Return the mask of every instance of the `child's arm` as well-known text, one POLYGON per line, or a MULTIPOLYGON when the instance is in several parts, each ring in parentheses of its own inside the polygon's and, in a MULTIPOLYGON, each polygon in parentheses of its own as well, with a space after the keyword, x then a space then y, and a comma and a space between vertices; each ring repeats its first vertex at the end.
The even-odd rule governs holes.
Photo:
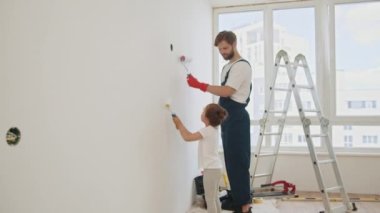
POLYGON ((188 142, 197 141, 203 138, 201 134, 198 132, 192 133, 189 131, 187 129, 183 124, 180 119, 176 116, 174 116, 173 119, 173 121, 176 127, 179 131, 183 139, 188 142))

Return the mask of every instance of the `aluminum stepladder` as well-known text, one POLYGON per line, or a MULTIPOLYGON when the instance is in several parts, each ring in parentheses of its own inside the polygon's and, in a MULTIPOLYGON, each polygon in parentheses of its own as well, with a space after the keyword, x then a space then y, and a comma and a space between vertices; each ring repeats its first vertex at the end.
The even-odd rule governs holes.
POLYGON ((293 94, 302 124, 305 136, 319 188, 321 193, 325 210, 327 213, 344 212, 350 212, 356 209, 355 204, 351 205, 349 198, 345 190, 331 142, 329 136, 328 131, 329 120, 323 117, 319 103, 317 94, 306 59, 302 54, 296 55, 294 63, 290 63, 288 55, 283 49, 277 53, 275 61, 273 77, 271 84, 269 88, 270 92, 269 98, 266 102, 263 117, 260 121, 260 132, 254 156, 253 168, 251 172, 252 177, 251 187, 253 188, 254 181, 260 178, 265 178, 265 184, 271 183, 274 170, 280 146, 281 139, 289 106, 292 92, 293 94), (314 109, 307 108, 303 108, 299 90, 306 90, 311 92, 311 96, 314 103, 314 109), (310 128, 311 120, 306 117, 305 113, 316 113, 321 130, 320 134, 311 134, 310 128), (289 80, 287 88, 277 86, 276 83, 279 67, 285 67, 289 80), (326 186, 324 176, 326 173, 322 174, 322 169, 323 165, 330 166, 333 171, 335 181, 334 186, 326 186), (324 142, 327 153, 327 159, 319 159, 314 143, 312 138, 320 138, 321 143, 324 142), (274 109, 273 104, 275 92, 285 92, 286 94, 282 110, 274 109), (264 152, 260 150, 265 136, 275 137, 275 142, 273 148, 270 152, 264 152), (297 85, 295 80, 298 67, 304 68, 307 85, 297 85), (339 192, 342 199, 342 205, 336 206, 332 206, 329 197, 329 193, 339 192), (268 125, 270 116, 274 117, 279 114, 281 115, 277 121, 278 130, 273 132, 269 130, 270 125, 268 125), (264 165, 269 165, 269 171, 257 173, 258 165, 264 159, 271 160, 264 165))

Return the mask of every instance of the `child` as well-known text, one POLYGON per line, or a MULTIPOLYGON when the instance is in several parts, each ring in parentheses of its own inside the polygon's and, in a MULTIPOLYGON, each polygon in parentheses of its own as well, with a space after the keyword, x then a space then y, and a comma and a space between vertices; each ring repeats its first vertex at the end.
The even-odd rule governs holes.
POLYGON ((225 119, 227 115, 227 111, 217 104, 212 103, 206 106, 201 116, 201 120, 205 125, 205 127, 194 133, 189 132, 178 117, 174 115, 173 118, 173 122, 184 140, 190 142, 199 140, 198 149, 198 158, 199 168, 203 170, 203 182, 205 193, 205 197, 207 205, 208 213, 221 213, 221 207, 219 197, 219 183, 222 173, 222 165, 218 151, 218 132, 217 128, 225 119))

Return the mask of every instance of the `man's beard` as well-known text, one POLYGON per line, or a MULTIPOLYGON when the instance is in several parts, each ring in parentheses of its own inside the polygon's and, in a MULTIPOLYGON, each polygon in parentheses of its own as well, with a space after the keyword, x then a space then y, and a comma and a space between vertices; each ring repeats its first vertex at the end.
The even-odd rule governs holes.
POLYGON ((229 52, 229 54, 225 56, 224 54, 223 57, 225 60, 231 60, 233 58, 234 54, 234 50, 232 50, 230 54, 229 52))

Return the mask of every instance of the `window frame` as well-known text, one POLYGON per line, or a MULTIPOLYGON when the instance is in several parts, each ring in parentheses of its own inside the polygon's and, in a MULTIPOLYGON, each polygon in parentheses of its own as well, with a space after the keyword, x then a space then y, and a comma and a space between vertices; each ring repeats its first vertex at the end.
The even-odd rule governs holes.
MULTIPOLYGON (((336 78, 335 67, 336 63, 335 50, 335 5, 353 3, 376 2, 372 0, 309 0, 311 1, 284 2, 242 6, 219 8, 213 9, 213 38, 217 35, 219 26, 218 19, 219 14, 236 12, 259 11, 263 11, 264 33, 264 52, 264 69, 265 87, 264 92, 266 103, 269 97, 269 86, 271 82, 274 59, 273 46, 273 10, 305 8, 314 8, 315 34, 316 87, 321 107, 324 117, 328 118, 330 122, 329 129, 330 138, 333 139, 333 126, 380 126, 380 116, 337 116, 336 111, 336 78), (324 94, 331 94, 327 96, 324 94)), ((356 148, 334 147, 337 153, 374 154, 380 154, 380 148, 356 148)), ((213 48, 213 83, 219 83, 219 71, 222 67, 218 67, 218 63, 219 53, 217 48, 213 48)), ((281 147, 280 151, 291 152, 297 152, 308 153, 307 147, 281 147)), ((298 116, 287 116, 286 121, 286 125, 302 125, 298 116)), ((251 126, 259 127, 259 122, 262 117, 251 120, 251 126)), ((268 137, 263 143, 262 148, 270 148, 270 138, 268 137)), ((318 124, 316 116, 311 117, 312 124, 318 124)), ((216 102, 218 97, 213 96, 213 101, 216 102)), ((321 150, 325 149, 322 142, 322 147, 316 149, 321 150)))

